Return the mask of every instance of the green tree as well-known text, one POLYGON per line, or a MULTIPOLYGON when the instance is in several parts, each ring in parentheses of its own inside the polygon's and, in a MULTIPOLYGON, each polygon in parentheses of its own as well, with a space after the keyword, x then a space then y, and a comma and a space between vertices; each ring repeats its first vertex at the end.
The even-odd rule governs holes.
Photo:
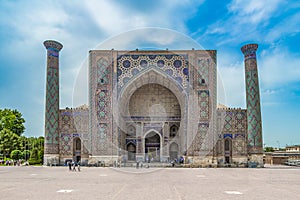
POLYGON ((43 162, 39 159, 38 150, 39 149, 35 148, 31 151, 30 159, 29 160, 29 164, 33 165, 36 164, 40 164, 43 162))
POLYGON ((38 151, 39 162, 40 160, 42 164, 43 163, 44 151, 44 149, 42 149, 38 151))
POLYGON ((21 151, 19 150, 13 150, 10 155, 11 158, 15 160, 23 159, 23 155, 21 151))
POLYGON ((30 151, 29 150, 25 150, 21 153, 23 154, 23 158, 26 160, 28 160, 30 157, 30 151))
POLYGON ((25 131, 25 127, 24 125, 25 121, 20 112, 16 110, 6 109, 0 109, 0 131, 6 129, 11 131, 19 136, 25 131))
POLYGON ((29 150, 28 145, 28 141, 27 137, 23 136, 21 136, 19 137, 20 149, 21 151, 28 150, 29 150))
POLYGON ((272 147, 265 147, 264 151, 267 152, 274 152, 274 148, 272 147))
MULTIPOLYGON (((20 139, 19 139, 21 147, 20 146, 20 150, 24 152, 26 150, 32 151, 35 148, 37 148, 39 152, 44 150, 44 137, 41 136, 37 138, 35 137, 28 137, 28 138, 24 136, 20 136, 20 139)), ((29 156, 27 156, 27 159, 29 159, 29 156)))
POLYGON ((37 138, 37 145, 38 149, 44 151, 44 137, 41 136, 37 138))
POLYGON ((14 150, 15 150, 19 149, 20 145, 19 140, 19 136, 11 131, 11 130, 6 129, 2 129, 0 132, 0 153, 3 153, 4 156, 9 157, 11 152, 14 150))

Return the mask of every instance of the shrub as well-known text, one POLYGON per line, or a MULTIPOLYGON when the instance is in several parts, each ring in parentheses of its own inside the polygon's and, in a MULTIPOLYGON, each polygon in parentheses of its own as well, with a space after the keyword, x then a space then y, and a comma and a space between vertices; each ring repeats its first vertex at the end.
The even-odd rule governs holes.
POLYGON ((35 148, 31 151, 30 158, 28 161, 30 165, 41 164, 42 162, 41 158, 40 160, 38 154, 38 150, 39 149, 35 148))
POLYGON ((30 151, 29 150, 25 150, 21 153, 23 154, 23 158, 26 160, 28 160, 30 157, 30 151))
POLYGON ((41 164, 41 160, 30 160, 29 158, 28 163, 29 161, 29 165, 36 165, 41 164))
POLYGON ((13 160, 16 160, 23 159, 23 155, 21 151, 19 150, 14 150, 10 153, 12 154, 10 155, 13 160))

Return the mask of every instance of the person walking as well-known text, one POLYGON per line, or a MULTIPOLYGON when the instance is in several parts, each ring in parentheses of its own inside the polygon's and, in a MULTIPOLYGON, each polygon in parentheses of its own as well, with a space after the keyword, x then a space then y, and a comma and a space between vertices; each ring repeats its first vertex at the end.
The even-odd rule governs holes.
POLYGON ((77 163, 73 162, 73 171, 76 171, 76 164, 77 163))
POLYGON ((78 169, 78 172, 80 172, 80 161, 78 161, 77 165, 78 169))
POLYGON ((69 167, 69 171, 73 170, 72 169, 72 165, 71 161, 68 161, 67 163, 69 167))

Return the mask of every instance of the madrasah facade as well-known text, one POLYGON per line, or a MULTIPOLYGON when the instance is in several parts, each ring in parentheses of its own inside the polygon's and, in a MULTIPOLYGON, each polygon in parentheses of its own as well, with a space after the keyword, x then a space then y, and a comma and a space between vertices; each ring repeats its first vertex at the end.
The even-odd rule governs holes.
POLYGON ((217 99, 217 52, 213 50, 136 50, 132 51, 104 50, 89 50, 88 80, 89 104, 80 107, 71 109, 59 109, 59 53, 63 45, 56 41, 48 40, 43 43, 47 51, 47 62, 45 116, 45 143, 44 164, 64 164, 67 160, 79 161, 83 164, 103 163, 108 166, 114 163, 146 162, 165 163, 173 161, 181 161, 188 166, 223 166, 227 164, 238 165, 249 162, 254 162, 263 167, 262 129, 259 86, 256 55, 257 44, 245 44, 241 49, 244 56, 247 109, 237 109, 218 104, 217 99))

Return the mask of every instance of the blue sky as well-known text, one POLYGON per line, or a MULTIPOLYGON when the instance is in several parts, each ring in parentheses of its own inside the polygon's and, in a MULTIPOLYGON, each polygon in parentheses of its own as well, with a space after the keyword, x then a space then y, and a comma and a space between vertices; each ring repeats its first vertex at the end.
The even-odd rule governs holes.
MULTIPOLYGON (((44 119, 46 51, 42 43, 47 39, 54 39, 61 42, 64 46, 60 58, 60 107, 72 106, 73 90, 77 75, 90 49, 94 49, 98 44, 120 33, 139 28, 150 27, 157 27, 170 29, 186 35, 201 45, 204 49, 216 49, 218 53, 218 69, 221 75, 226 97, 226 106, 245 108, 245 91, 243 57, 239 47, 251 41, 260 44, 257 53, 260 82, 264 143, 269 146, 300 144, 300 132, 298 126, 300 122, 300 19, 300 2, 288 0, 266 0, 262 1, 252 0, 213 1, 203 0, 141 1, 137 0, 123 1, 119 0, 109 1, 98 1, 94 0, 84 1, 8 1, 0 0, 0 108, 6 108, 17 109, 22 112, 26 120, 26 136, 36 136, 43 135, 44 119)), ((169 43, 165 43, 166 49, 169 43)))

